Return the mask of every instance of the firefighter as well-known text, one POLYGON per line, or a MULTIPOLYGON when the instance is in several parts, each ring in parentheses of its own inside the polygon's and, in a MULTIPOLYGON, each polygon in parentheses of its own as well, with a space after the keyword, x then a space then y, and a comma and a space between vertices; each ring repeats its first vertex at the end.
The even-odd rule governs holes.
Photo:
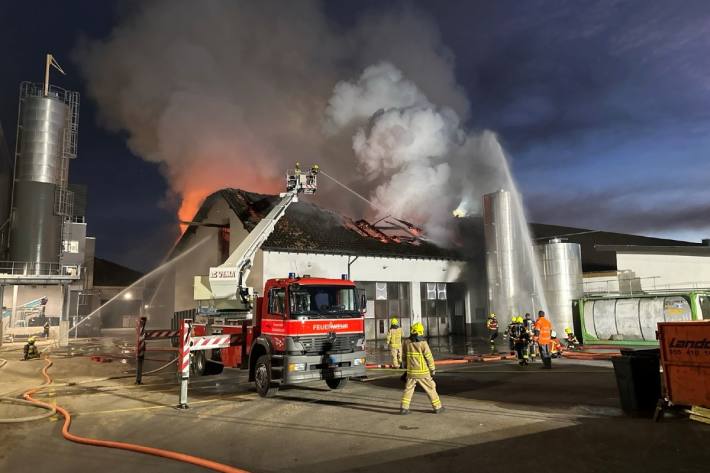
POLYGON ((537 347, 536 343, 533 338, 534 328, 534 324, 530 313, 526 313, 524 317, 523 323, 525 328, 528 332, 530 340, 528 344, 528 355, 531 360, 535 359, 537 352, 537 347))
POLYGON ((556 332, 553 329, 551 332, 551 336, 550 353, 552 358, 560 358, 563 348, 557 336, 556 332))
POLYGON ((529 361, 529 354, 528 349, 531 339, 530 332, 525 327, 522 317, 517 317, 512 328, 512 337, 514 340, 514 345, 519 364, 522 366, 528 365, 529 361))
POLYGON ((568 328, 565 328, 566 339, 566 343, 567 349, 571 350, 575 350, 579 349, 579 342, 575 335, 574 334, 571 328, 567 327, 568 328))
POLYGON ((402 363, 402 332, 397 318, 393 316, 391 319, 390 327, 386 337, 386 342, 389 347, 393 368, 398 369, 402 363))
POLYGON ((506 328, 504 335, 504 339, 508 340, 509 349, 510 353, 514 353, 515 351, 514 345, 515 341, 513 334, 513 327, 517 322, 517 318, 512 315, 510 324, 506 328))
POLYGON ((406 368, 406 383, 401 403, 400 415, 404 415, 409 414, 409 408, 412 396, 417 384, 425 391, 431 402, 434 414, 440 413, 444 410, 440 399, 436 391, 436 385, 433 379, 435 372, 435 365, 432 353, 428 344, 423 338, 424 328, 420 321, 412 324, 410 337, 404 341, 403 348, 404 363, 406 368))
POLYGON ((39 352, 35 343, 37 339, 33 336, 28 338, 28 340, 23 349, 24 356, 23 360, 27 360, 35 358, 39 358, 39 352))
POLYGON ((540 355, 543 362, 543 369, 551 369, 551 363, 550 350, 552 326, 549 320, 547 319, 544 311, 541 309, 538 313, 538 318, 534 325, 535 335, 539 348, 540 355))
POLYGON ((43 326, 43 334, 44 338, 48 338, 49 337, 50 329, 50 324, 47 320, 43 326))
POLYGON ((489 336, 490 350, 493 354, 496 350, 495 340, 497 339, 498 335, 498 322, 495 314, 491 313, 488 318, 486 322, 486 327, 488 331, 489 336))

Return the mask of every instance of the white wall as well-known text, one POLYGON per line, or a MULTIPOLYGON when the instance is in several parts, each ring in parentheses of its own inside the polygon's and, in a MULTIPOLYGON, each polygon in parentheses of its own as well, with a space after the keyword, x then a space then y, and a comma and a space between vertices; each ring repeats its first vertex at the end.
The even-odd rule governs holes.
POLYGON ((710 256, 677 255, 630 253, 619 252, 617 256, 617 268, 621 271, 626 270, 634 272, 636 277, 640 278, 641 289, 647 291, 656 289, 705 288, 710 287, 710 256))
MULTIPOLYGON (((411 282, 410 300, 413 321, 421 320, 421 311, 419 282, 458 282, 465 265, 463 261, 404 258, 367 257, 361 256, 351 266, 350 278, 355 281, 400 282, 411 282)), ((287 277, 289 272, 294 272, 299 275, 307 274, 316 277, 339 278, 348 271, 348 256, 311 253, 296 253, 264 251, 262 264, 251 272, 255 289, 259 291, 267 279, 287 277)), ((467 323, 471 315, 467 312, 467 323)))

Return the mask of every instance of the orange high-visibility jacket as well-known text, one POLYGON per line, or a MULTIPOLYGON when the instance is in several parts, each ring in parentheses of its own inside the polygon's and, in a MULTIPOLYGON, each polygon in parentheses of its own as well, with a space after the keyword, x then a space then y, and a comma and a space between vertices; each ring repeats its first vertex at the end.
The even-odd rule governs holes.
POLYGON ((552 325, 550 321, 545 317, 539 317, 535 323, 534 328, 539 332, 538 339, 538 343, 541 345, 549 345, 551 342, 551 337, 552 325))

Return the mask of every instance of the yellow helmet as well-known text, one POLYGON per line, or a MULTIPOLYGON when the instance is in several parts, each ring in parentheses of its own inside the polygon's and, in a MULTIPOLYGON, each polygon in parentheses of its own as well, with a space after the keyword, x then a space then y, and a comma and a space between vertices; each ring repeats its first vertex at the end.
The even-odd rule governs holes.
POLYGON ((490 313, 489 316, 489 318, 496 318, 496 317, 495 313, 490 313))
POLYGON ((514 314, 511 318, 511 322, 514 323, 516 323, 517 322, 517 318, 514 314))
POLYGON ((28 338, 28 342, 31 343, 35 343, 36 341, 36 337, 32 336, 28 338))
POLYGON ((568 334, 572 333, 572 332, 571 328, 567 327, 564 330, 566 334, 568 334))
POLYGON ((413 324, 412 325, 410 331, 412 335, 418 335, 423 336, 424 332, 424 328, 422 324, 423 323, 417 322, 413 324))
POLYGON ((397 318, 396 317, 392 317, 390 321, 391 325, 399 325, 399 322, 397 318))

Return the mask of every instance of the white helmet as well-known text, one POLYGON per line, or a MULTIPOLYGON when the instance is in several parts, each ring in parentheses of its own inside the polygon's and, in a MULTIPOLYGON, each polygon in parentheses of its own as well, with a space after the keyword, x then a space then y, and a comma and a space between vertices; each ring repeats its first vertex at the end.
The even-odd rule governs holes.
POLYGON ((551 336, 552 338, 556 338, 557 336, 556 332, 553 329, 551 332, 551 336))

